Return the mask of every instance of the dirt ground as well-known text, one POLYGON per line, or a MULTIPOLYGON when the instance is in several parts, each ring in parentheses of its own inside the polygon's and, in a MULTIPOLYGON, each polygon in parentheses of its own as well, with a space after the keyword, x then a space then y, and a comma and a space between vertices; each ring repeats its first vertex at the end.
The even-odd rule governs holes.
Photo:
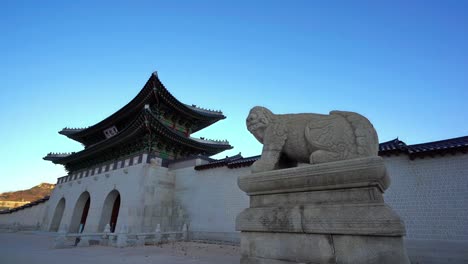
POLYGON ((184 263, 203 264, 238 264, 240 258, 239 247, 235 246, 222 245, 188 242, 179 242, 166 244, 159 246, 151 246, 120 248, 97 246, 82 248, 52 249, 54 237, 52 233, 36 232, 20 232, 16 233, 0 233, 0 264, 29 264, 33 263, 56 264, 84 264, 88 263, 105 264, 120 264, 124 263, 139 264, 180 264, 184 263))

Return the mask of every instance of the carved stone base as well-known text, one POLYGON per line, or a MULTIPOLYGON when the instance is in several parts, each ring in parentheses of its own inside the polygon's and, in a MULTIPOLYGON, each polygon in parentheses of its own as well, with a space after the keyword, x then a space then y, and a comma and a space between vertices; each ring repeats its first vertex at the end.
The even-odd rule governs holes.
POLYGON ((236 219, 236 228, 241 232, 241 264, 326 263, 409 263, 402 237, 405 233, 404 224, 396 213, 384 203, 382 193, 390 184, 382 158, 372 157, 293 168, 253 174, 239 178, 239 187, 250 196, 250 208, 245 209, 236 219))
POLYGON ((403 241, 401 237, 367 236, 335 235, 284 233, 241 232, 241 264, 281 264, 304 263, 338 263, 342 264, 371 263, 386 263, 390 264, 401 263, 409 263, 406 253, 403 249, 403 241))

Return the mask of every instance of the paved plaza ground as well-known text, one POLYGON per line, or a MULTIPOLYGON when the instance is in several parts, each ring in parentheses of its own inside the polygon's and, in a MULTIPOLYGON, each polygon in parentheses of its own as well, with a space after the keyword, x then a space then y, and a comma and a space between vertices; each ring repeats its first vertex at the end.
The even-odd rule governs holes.
MULTIPOLYGON (((239 264, 240 256, 240 250, 238 246, 221 245, 189 242, 181 242, 165 244, 161 246, 150 246, 119 248, 99 246, 93 246, 82 248, 77 247, 62 249, 53 249, 52 246, 56 233, 42 232, 37 231, 9 233, 0 231, 0 264, 30 264, 34 263, 43 264, 121 264, 125 263, 136 264, 239 264)), ((466 242, 447 242, 407 241, 408 254, 413 264, 436 264, 459 263, 468 264, 468 251, 466 251, 466 242)))
POLYGON ((33 263, 56 264, 85 264, 89 263, 104 264, 120 264, 124 263, 137 264, 180 264, 184 263, 203 264, 238 264, 240 258, 239 247, 235 246, 222 245, 188 242, 181 242, 165 244, 161 246, 151 246, 120 248, 96 246, 81 248, 52 249, 54 237, 53 233, 37 232, 20 232, 16 233, 0 233, 0 264, 29 264, 33 263))

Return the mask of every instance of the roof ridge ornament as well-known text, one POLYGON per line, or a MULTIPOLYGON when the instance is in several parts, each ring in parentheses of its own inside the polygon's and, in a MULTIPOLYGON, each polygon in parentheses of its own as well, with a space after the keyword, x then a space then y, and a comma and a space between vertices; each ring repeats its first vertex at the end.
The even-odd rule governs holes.
POLYGON ((208 141, 221 144, 229 144, 229 141, 225 139, 212 139, 204 137, 201 137, 200 135, 199 139, 204 141, 208 141))
POLYGON ((193 104, 189 105, 187 104, 185 105, 190 106, 199 110, 205 111, 208 112, 217 113, 222 114, 222 111, 221 110, 217 110, 206 108, 199 106, 195 105, 197 104, 193 104))

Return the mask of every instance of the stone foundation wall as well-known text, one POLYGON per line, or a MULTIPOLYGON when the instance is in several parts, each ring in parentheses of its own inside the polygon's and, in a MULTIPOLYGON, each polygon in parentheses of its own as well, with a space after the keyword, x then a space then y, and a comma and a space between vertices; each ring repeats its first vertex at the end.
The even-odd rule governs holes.
MULTIPOLYGON (((170 231, 174 230, 173 221, 173 211, 174 189, 174 178, 173 174, 168 172, 167 168, 151 166, 150 164, 143 187, 144 192, 143 193, 144 205, 142 215, 142 223, 141 232, 154 232, 158 224, 159 224, 162 231, 170 231)), ((183 223, 178 227, 182 228, 183 223)))
POLYGON ((117 232, 124 225, 127 227, 129 232, 142 232, 145 209, 145 190, 152 188, 147 184, 153 182, 148 178, 157 177, 157 174, 166 174, 167 168, 160 168, 156 170, 150 170, 150 164, 138 164, 136 165, 102 173, 57 185, 52 194, 48 203, 50 208, 47 215, 43 229, 49 231, 54 213, 60 200, 65 198, 65 209, 60 224, 59 230, 70 228, 75 207, 79 198, 83 193, 88 192, 90 197, 90 206, 84 232, 101 232, 104 230, 98 230, 99 223, 101 219, 105 200, 109 193, 115 190, 119 192, 121 201, 116 230, 117 232))

